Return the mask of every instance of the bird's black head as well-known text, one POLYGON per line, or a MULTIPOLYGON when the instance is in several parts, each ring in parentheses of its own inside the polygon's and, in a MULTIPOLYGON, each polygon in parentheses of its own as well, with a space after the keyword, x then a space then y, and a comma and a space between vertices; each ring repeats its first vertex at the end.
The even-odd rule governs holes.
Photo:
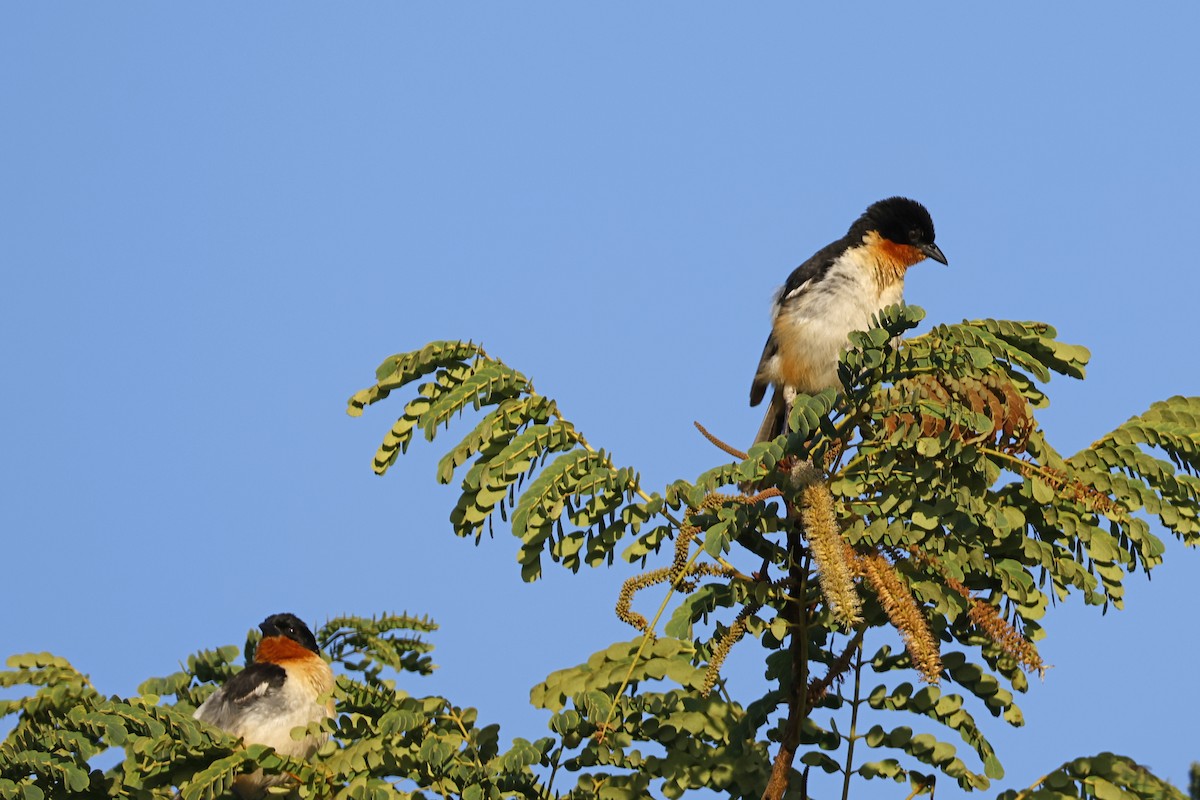
POLYGON ((303 621, 291 613, 279 613, 267 617, 259 626, 264 636, 283 636, 318 654, 319 647, 313 634, 303 621))
POLYGON ((911 199, 900 197, 892 197, 873 203, 851 228, 851 233, 861 235, 874 231, 884 238, 896 244, 913 246, 927 257, 945 264, 949 263, 935 242, 935 234, 933 222, 929 213, 923 205, 911 199))

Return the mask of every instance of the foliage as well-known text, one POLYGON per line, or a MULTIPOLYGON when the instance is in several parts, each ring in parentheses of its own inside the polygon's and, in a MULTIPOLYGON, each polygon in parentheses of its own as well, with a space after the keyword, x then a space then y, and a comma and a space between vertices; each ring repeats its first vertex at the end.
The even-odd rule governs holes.
MULTIPOLYGON (((1070 457, 1056 451, 1035 419, 1051 374, 1083 378, 1088 352, 1059 341, 1048 324, 986 320, 941 326, 899 342, 924 316, 916 307, 892 307, 867 331, 855 334, 841 364, 842 391, 795 398, 786 434, 741 453, 696 477, 649 492, 637 472, 595 449, 528 378, 469 342, 439 342, 384 360, 373 384, 350 398, 352 416, 402 389, 410 395, 372 462, 383 475, 417 437, 433 441, 466 414, 475 422, 444 451, 435 479, 460 486, 450 521, 454 533, 480 541, 484 532, 512 531, 524 580, 537 580, 548 562, 574 571, 611 564, 617 556, 647 570, 624 584, 615 606, 635 634, 534 686, 530 700, 550 713, 550 736, 500 750, 498 729, 442 698, 412 698, 384 674, 428 672, 428 644, 396 631, 428 632, 431 622, 405 617, 332 619, 319 633, 339 671, 330 741, 310 764, 291 761, 259 746, 244 747, 190 718, 195 705, 235 670, 236 647, 201 652, 178 674, 144 683, 137 698, 102 698, 72 666, 50 655, 14 657, 0 685, 32 687, 34 693, 0 707, 19 721, 0 749, 0 798, 87 793, 118 797, 167 797, 179 785, 186 800, 221 796, 239 770, 289 772, 299 796, 460 797, 674 798, 705 787, 737 799, 848 795, 858 780, 897 781, 920 794, 948 781, 969 792, 990 789, 1005 773, 980 720, 1022 726, 1016 698, 1044 668, 1037 648, 1050 607, 1073 593, 1092 606, 1122 608, 1124 576, 1161 564, 1164 548, 1149 520, 1190 546, 1200 540, 1200 397, 1163 400, 1070 457), (720 670, 730 650, 759 646, 769 689, 757 697, 734 697, 720 670), (662 583, 671 590, 651 618, 637 610, 641 590, 662 583), (123 761, 106 772, 91 768, 90 760, 107 748, 123 748, 123 761)), ((1125 757, 1103 754, 1066 763, 1023 791, 1005 791, 999 797, 1183 797, 1125 757)))
POLYGON ((1063 764, 1023 792, 1004 792, 997 800, 1016 800, 1027 797, 1035 797, 1039 800, 1054 800, 1083 797, 1104 800, 1132 797, 1160 797, 1184 800, 1186 796, 1176 788, 1149 773, 1144 767, 1111 753, 1101 753, 1091 757, 1077 758, 1063 764))
MULTIPOLYGON (((0 672, 0 686, 29 686, 35 693, 0 707, 4 714, 19 713, 18 723, 0 748, 0 797, 33 799, 81 794, 98 797, 171 798, 177 785, 183 800, 204 800, 227 796, 237 773, 262 768, 267 774, 289 773, 297 777, 300 797, 377 798, 449 796, 475 799, 540 795, 540 784, 530 767, 540 761, 551 740, 517 741, 501 751, 497 725, 479 725, 475 709, 457 707, 442 697, 414 697, 395 688, 395 680, 382 677, 385 669, 418 675, 430 673, 429 644, 403 631, 426 633, 436 629, 431 620, 404 615, 366 619, 342 616, 321 627, 316 634, 342 671, 333 693, 339 717, 327 723, 331 738, 311 764, 286 758, 259 744, 248 747, 191 717, 196 707, 222 682, 240 669, 232 663, 243 648, 227 646, 194 654, 179 673, 144 681, 136 698, 103 698, 67 661, 44 653, 9 658, 9 671, 0 672), (89 761, 110 748, 124 750, 121 762, 105 772, 91 767, 89 761), (174 695, 174 703, 164 702, 164 695, 174 695)), ((251 633, 244 650, 251 653, 258 635, 251 633)))

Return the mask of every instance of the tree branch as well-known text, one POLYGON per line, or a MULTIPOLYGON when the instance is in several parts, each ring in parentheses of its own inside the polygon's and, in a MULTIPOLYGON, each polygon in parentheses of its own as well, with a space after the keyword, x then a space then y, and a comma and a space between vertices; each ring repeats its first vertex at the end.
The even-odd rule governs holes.
MULTIPOLYGON (((792 636, 789 647, 792 658, 792 682, 788 716, 780 744, 762 800, 782 800, 790 785, 790 774, 799 744, 801 727, 810 710, 808 700, 808 622, 807 589, 810 559, 803 547, 801 529, 798 519, 788 535, 789 551, 793 554, 792 563, 789 569, 790 577, 799 587, 798 597, 793 605, 792 636), (795 560, 800 553, 805 553, 803 564, 795 560)), ((806 800, 806 789, 802 794, 802 800, 806 800)))

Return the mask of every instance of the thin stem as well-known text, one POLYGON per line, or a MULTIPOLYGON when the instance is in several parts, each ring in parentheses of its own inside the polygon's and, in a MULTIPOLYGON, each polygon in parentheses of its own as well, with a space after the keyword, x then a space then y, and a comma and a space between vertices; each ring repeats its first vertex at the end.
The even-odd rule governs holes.
POLYGON ((458 729, 463 738, 464 744, 474 755, 474 760, 476 765, 483 766, 478 748, 471 742, 470 736, 465 726, 463 719, 455 710, 453 706, 447 703, 447 710, 442 716, 453 721, 458 729))
MULTIPOLYGON (((603 737, 616 709, 616 701, 620 698, 631 679, 634 670, 640 661, 645 647, 652 639, 658 623, 672 596, 678 588, 679 584, 688 578, 689 569, 704 550, 700 547, 690 558, 671 585, 656 614, 649 624, 622 683, 614 697, 614 702, 601 728, 601 736, 603 737)), ((748 582, 754 580, 750 576, 746 576, 734 567, 725 559, 718 555, 715 559, 720 565, 730 571, 734 577, 742 579, 748 582)), ((658 512, 679 531, 684 526, 667 509, 663 508, 658 512)), ((597 452, 581 433, 576 433, 577 442, 593 455, 597 452)), ((651 499, 638 483, 631 483, 630 487, 643 500, 649 503, 651 499)), ((605 457, 605 465, 610 468, 615 468, 610 459, 605 457)))
POLYGON ((544 796, 546 800, 550 800, 554 782, 564 748, 561 744, 555 752, 552 764, 552 769, 549 777, 545 785, 545 792, 544 796))
POLYGON ((1000 450, 984 446, 978 446, 979 451, 994 457, 1004 459, 1017 464, 1026 469, 1031 469, 1038 470, 1042 469, 1040 465, 1025 460, 1000 450))
POLYGON ((649 624, 636 651, 625 676, 614 696, 613 702, 603 724, 600 729, 601 739, 606 733, 610 722, 616 710, 619 699, 630 682, 634 671, 640 661, 645 648, 654 638, 654 631, 672 596, 678 588, 679 584, 688 579, 690 568, 704 551, 703 548, 698 548, 691 556, 672 583, 657 612, 649 624))
POLYGON ((848 743, 843 785, 842 800, 848 800, 854 751, 857 738, 857 721, 859 708, 862 702, 861 697, 862 651, 861 637, 856 645, 854 676, 855 674, 854 686, 848 743))
MULTIPOLYGON (((808 717, 808 617, 807 594, 809 571, 811 558, 803 548, 798 523, 789 532, 789 550, 793 553, 805 553, 802 565, 793 558, 789 577, 799 585, 798 596, 794 602, 795 616, 789 647, 792 657, 792 695, 779 751, 774 761, 772 771, 761 800, 781 800, 789 787, 791 770, 799 744, 802 722, 808 717)), ((801 799, 806 800, 806 787, 801 785, 801 799)))
POLYGON ((860 449, 856 455, 850 459, 835 472, 830 475, 831 482, 836 478, 843 476, 854 466, 870 458, 870 454, 864 452, 860 449))
POLYGON ((822 679, 815 679, 810 682, 808 689, 808 702, 814 706, 822 700, 826 695, 830 686, 849 668, 851 659, 861 642, 867 626, 863 623, 856 631, 843 652, 829 667, 827 674, 822 679))
POLYGON ((1033 792, 1050 777, 1050 772, 1049 774, 1044 775, 1028 787, 1017 794, 1014 800, 1021 800, 1029 796, 1033 792))
MULTIPOLYGON (((640 484, 631 480, 629 486, 643 501, 650 502, 652 498, 641 488, 640 484)), ((682 528, 682 523, 673 516, 666 508, 661 508, 659 513, 678 530, 682 528)), ((586 439, 582 433, 576 432, 576 441, 590 453, 597 454, 597 452, 586 439)), ((616 469, 610 458, 606 457, 603 465, 610 469, 616 469)))
POLYGON ((794 746, 799 744, 800 723, 808 716, 809 710, 807 702, 808 698, 807 686, 808 682, 808 609, 806 604, 807 592, 807 563, 801 578, 800 592, 801 602, 799 622, 800 643, 799 650, 798 672, 795 690, 798 696, 797 703, 799 710, 799 718, 794 729, 794 746))
MULTIPOLYGON (((749 576, 744 575, 725 559, 719 555, 714 558, 721 566, 733 572, 735 577, 748 581, 754 580, 749 576)), ((666 508, 661 508, 658 513, 676 528, 677 532, 683 527, 682 523, 671 514, 666 508)), ((631 482, 630 487, 644 502, 650 502, 652 498, 637 483, 631 482)), ((586 449, 589 453, 596 454, 597 452, 590 444, 582 434, 577 432, 576 437, 578 443, 586 449)), ((610 458, 605 457, 605 466, 611 469, 616 469, 610 458)))

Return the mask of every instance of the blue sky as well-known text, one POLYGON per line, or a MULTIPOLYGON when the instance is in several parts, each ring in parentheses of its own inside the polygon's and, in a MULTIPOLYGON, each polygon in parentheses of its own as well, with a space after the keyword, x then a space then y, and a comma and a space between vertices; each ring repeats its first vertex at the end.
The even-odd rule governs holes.
MULTIPOLYGON (((348 418, 343 405, 384 356, 440 338, 472 338, 531 377, 590 438, 656 486, 723 460, 692 428, 694 418, 731 441, 749 440, 760 418, 745 399, 768 322, 769 297, 794 265, 837 236, 871 200, 906 193, 930 207, 950 268, 926 262, 911 272, 906 296, 936 322, 981 317, 1046 320, 1094 353, 1086 383, 1055 379, 1043 422, 1060 451, 1072 453, 1159 398, 1200 392, 1193 319, 1200 282, 1190 245, 1198 229, 1197 5, 1182 3, 968 7, 958 4, 416 4, 128 4, 6 4, 0 8, 0 334, 4 357, 0 522, 4 543, 0 654, 47 649, 72 659, 106 693, 128 693, 200 647, 237 641, 266 614, 287 609, 317 622, 335 614, 407 610, 435 617, 438 674, 406 688, 478 707, 510 736, 541 736, 545 718, 525 705, 529 686, 629 633, 610 610, 627 567, 520 584, 513 541, 504 534, 478 548, 452 537, 446 521, 455 495, 432 480, 439 447, 419 446, 383 480, 370 473, 370 458, 400 403, 348 418)), ((1183 784, 1199 709, 1194 587, 1200 555, 1174 545, 1152 581, 1131 580, 1126 611, 1102 616, 1073 602, 1051 616, 1043 656, 1056 667, 1022 701, 1029 725, 1014 733, 988 726, 1014 787, 1023 787, 1066 758, 1107 749, 1128 754, 1183 784)))

